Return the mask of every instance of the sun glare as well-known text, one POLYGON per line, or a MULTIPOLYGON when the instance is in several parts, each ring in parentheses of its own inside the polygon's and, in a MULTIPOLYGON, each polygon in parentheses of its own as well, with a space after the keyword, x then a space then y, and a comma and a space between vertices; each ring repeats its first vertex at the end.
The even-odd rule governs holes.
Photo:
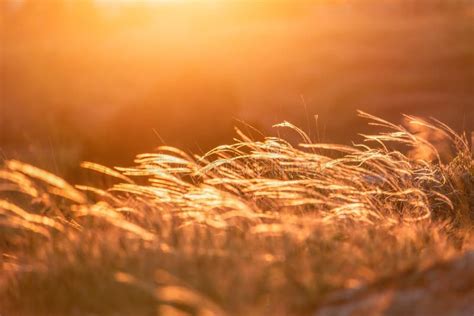
MULTIPOLYGON (((119 5, 140 4, 149 5, 170 4, 183 4, 187 2, 190 3, 193 1, 185 0, 113 0, 115 1, 107 0, 94 0, 98 3, 102 5, 119 5)), ((200 0, 203 2, 214 2, 219 0, 200 0)))

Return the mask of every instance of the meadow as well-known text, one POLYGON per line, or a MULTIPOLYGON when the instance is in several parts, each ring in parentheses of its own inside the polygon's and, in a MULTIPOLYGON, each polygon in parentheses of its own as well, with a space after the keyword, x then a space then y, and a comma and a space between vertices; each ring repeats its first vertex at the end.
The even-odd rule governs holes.
POLYGON ((308 0, 217 1, 143 0, 0 0, 0 316, 127 315, 198 315, 202 316, 279 315, 337 316, 342 315, 474 315, 474 88, 474 3, 470 0, 308 0))
POLYGON ((249 126, 250 134, 237 129, 234 142, 216 147, 203 155, 191 155, 174 147, 162 146, 156 152, 136 155, 135 166, 111 168, 91 162, 82 162, 82 167, 94 174, 102 185, 71 184, 49 172, 16 160, 7 160, 1 170, 0 231, 0 312, 4 315, 343 315, 473 315, 473 248, 474 166, 468 138, 438 121, 405 116, 405 125, 394 124, 360 111, 360 116, 378 132, 365 135, 362 143, 349 146, 312 141, 304 131, 286 121, 274 127, 296 134, 299 141, 293 144, 280 137, 248 136, 259 133, 249 126), (444 147, 429 142, 425 135, 433 135, 444 147))

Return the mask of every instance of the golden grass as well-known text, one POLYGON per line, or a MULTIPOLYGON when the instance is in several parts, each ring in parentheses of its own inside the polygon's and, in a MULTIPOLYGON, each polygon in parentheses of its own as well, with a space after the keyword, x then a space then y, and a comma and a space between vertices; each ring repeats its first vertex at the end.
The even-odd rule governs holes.
POLYGON ((191 156, 175 148, 160 147, 158 152, 138 155, 133 168, 110 168, 93 163, 83 163, 84 167, 116 179, 117 183, 109 188, 99 188, 82 185, 73 186, 54 175, 19 161, 7 161, 0 173, 4 182, 0 187, 0 248, 1 252, 0 311, 10 315, 55 315, 78 314, 149 315, 260 315, 307 314, 316 310, 329 294, 341 289, 357 287, 408 271, 420 271, 437 262, 450 259, 472 249, 473 165, 470 149, 465 136, 457 134, 442 123, 407 116, 406 121, 420 129, 443 135, 454 153, 450 161, 443 160, 434 145, 407 127, 396 125, 365 113, 359 113, 383 131, 376 135, 365 135, 365 143, 351 146, 313 143, 303 131, 287 122, 277 126, 291 129, 301 136, 301 144, 293 145, 281 138, 268 137, 261 141, 252 140, 240 131, 234 144, 220 146, 201 156, 191 156), (430 161, 420 159, 420 148, 429 153, 430 161), (413 149, 418 149, 415 156, 407 155, 413 149))

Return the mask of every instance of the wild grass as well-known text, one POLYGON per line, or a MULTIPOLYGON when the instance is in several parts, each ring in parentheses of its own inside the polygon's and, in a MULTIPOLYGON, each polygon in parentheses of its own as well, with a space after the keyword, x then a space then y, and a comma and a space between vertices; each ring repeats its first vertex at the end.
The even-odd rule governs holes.
POLYGON ((160 147, 157 152, 137 155, 133 168, 111 168, 88 162, 81 166, 114 179, 112 187, 72 185, 55 175, 18 161, 6 161, 1 171, 0 199, 0 313, 7 315, 264 315, 311 314, 324 304, 327 297, 338 290, 355 288, 412 271, 421 271, 435 263, 459 256, 473 247, 472 236, 473 189, 474 179, 472 155, 467 139, 438 121, 406 116, 407 126, 397 125, 364 113, 360 113, 381 131, 376 135, 364 135, 364 143, 351 146, 315 143, 300 129, 285 121, 276 127, 290 129, 299 135, 302 143, 294 145, 281 138, 271 137, 256 141, 238 130, 234 144, 220 146, 201 156, 192 156, 176 148, 160 147), (449 144, 441 154, 427 139, 426 133, 449 144))

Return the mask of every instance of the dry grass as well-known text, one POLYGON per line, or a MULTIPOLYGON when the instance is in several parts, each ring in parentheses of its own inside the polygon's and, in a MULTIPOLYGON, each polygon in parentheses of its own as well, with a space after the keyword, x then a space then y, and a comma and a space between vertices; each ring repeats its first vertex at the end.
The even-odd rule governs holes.
POLYGON ((74 186, 47 172, 17 161, 7 161, 1 171, 0 232, 1 267, 0 288, 0 311, 8 315, 187 315, 260 315, 309 314, 321 306, 328 295, 338 290, 358 287, 403 273, 422 270, 438 262, 453 258, 472 248, 473 170, 472 157, 466 137, 457 134, 441 123, 407 116, 405 120, 417 129, 395 125, 367 114, 360 113, 383 131, 376 135, 366 135, 364 144, 349 146, 315 143, 302 131, 289 123, 278 124, 282 128, 289 128, 301 136, 301 144, 295 146, 280 138, 268 137, 261 141, 251 139, 239 131, 235 144, 218 147, 201 157, 189 155, 175 148, 161 147, 157 153, 137 155, 135 168, 112 168, 84 162, 83 167, 116 179, 116 184, 109 188, 74 186), (443 138, 452 150, 451 159, 442 158, 424 136, 411 131, 421 130, 443 138), (424 152, 432 161, 419 159, 424 152), (416 149, 416 155, 405 155, 416 149))

